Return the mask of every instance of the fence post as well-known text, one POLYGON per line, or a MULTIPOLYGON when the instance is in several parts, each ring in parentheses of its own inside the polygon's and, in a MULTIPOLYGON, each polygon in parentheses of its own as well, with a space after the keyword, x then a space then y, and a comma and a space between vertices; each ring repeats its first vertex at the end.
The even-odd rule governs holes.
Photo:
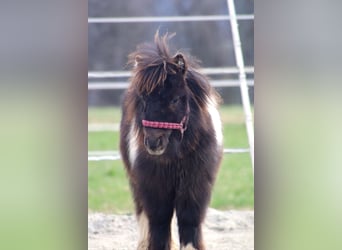
POLYGON ((254 175, 254 137, 253 120, 251 111, 251 107, 248 92, 248 88, 246 79, 246 75, 242 51, 240 37, 237 20, 235 7, 234 0, 227 0, 229 14, 232 33, 234 49, 235 57, 237 66, 239 70, 240 88, 241 92, 242 102, 245 114, 246 126, 252 164, 253 173, 254 175))

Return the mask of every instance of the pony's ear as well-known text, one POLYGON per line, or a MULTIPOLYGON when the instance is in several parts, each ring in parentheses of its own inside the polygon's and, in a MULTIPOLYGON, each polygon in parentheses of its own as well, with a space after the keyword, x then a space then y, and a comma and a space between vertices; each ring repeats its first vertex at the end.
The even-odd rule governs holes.
POLYGON ((182 54, 178 54, 173 58, 174 60, 174 61, 178 68, 180 73, 184 74, 186 72, 187 68, 187 66, 183 55, 182 54))
POLYGON ((133 65, 135 69, 138 65, 138 63, 140 59, 141 58, 137 55, 138 56, 135 56, 134 61, 134 65, 133 65))

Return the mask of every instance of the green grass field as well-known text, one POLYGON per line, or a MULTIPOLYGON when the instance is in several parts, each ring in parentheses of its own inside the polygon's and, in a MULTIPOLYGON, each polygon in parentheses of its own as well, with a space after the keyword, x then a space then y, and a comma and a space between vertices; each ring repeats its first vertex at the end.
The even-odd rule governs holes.
MULTIPOLYGON (((88 164, 88 204, 89 210, 116 213, 124 213, 133 211, 133 204, 128 184, 123 165, 121 161, 90 161, 88 164)), ((219 209, 248 209, 254 207, 254 184, 250 156, 247 152, 239 154, 225 154, 217 178, 214 189, 210 206, 219 209)), ((224 141, 225 148, 248 148, 247 136, 244 121, 244 116, 242 107, 232 107, 224 106, 220 108, 221 119, 223 123, 224 141)), ((107 150, 118 150, 119 136, 119 132, 105 131, 88 133, 88 151, 107 150)), ((88 108, 88 123, 120 123, 120 112, 119 108, 88 108)))

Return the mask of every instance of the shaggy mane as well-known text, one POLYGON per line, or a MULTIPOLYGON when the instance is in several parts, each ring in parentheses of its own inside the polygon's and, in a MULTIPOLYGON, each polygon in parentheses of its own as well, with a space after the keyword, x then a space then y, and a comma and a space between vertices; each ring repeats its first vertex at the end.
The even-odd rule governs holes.
MULTIPOLYGON (((167 33, 161 37, 157 31, 154 38, 154 43, 145 43, 138 45, 136 51, 135 51, 129 55, 128 65, 133 66, 130 90, 137 93, 139 95, 149 95, 158 87, 162 87, 169 74, 176 74, 179 67, 175 60, 175 56, 178 52, 173 55, 172 56, 169 47, 169 40, 175 36, 175 32, 171 34, 167 33)), ((181 53, 184 58, 186 66, 185 80, 191 96, 193 100, 202 111, 204 111, 208 100, 211 99, 216 104, 221 104, 221 99, 217 92, 210 86, 208 78, 199 72, 199 61, 196 59, 184 53, 181 53)))
POLYGON ((175 74, 178 72, 176 70, 178 66, 174 61, 174 59, 171 55, 169 49, 168 42, 176 33, 168 34, 167 32, 164 36, 159 36, 159 32, 157 31, 154 38, 154 43, 146 43, 142 44, 137 47, 136 51, 130 54, 128 64, 133 66, 133 76, 131 80, 137 90, 139 94, 145 93, 148 94, 152 93, 155 88, 163 85, 166 79, 168 74, 175 74))

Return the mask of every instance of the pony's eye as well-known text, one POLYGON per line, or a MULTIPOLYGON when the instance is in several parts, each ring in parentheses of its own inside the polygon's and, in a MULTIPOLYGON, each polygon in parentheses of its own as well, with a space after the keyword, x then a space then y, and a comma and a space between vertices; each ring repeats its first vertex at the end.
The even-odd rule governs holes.
POLYGON ((140 98, 141 102, 140 102, 142 105, 142 107, 145 113, 146 110, 146 102, 145 98, 141 97, 140 98))
POLYGON ((180 99, 180 97, 178 96, 176 97, 171 100, 171 104, 176 104, 180 99))

